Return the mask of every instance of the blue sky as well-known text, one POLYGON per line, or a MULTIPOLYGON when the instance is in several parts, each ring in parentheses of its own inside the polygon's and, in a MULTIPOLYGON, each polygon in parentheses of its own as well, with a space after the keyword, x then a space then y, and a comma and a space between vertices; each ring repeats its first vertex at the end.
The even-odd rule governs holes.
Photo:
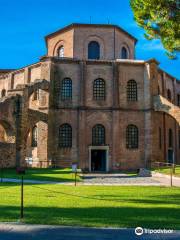
POLYGON ((92 23, 106 23, 117 24, 133 35, 139 40, 136 49, 136 59, 145 59, 156 58, 160 63, 161 61, 160 67, 180 80, 180 56, 178 60, 169 60, 165 54, 165 52, 159 40, 148 41, 144 38, 142 29, 138 27, 133 19, 133 14, 129 5, 129 0, 68 0, 64 1, 58 0, 0 0, 0 51, 0 68, 18 68, 38 61, 40 56, 46 55, 46 48, 44 38, 44 36, 64 26, 74 22, 83 23, 90 23, 90 15, 92 23))

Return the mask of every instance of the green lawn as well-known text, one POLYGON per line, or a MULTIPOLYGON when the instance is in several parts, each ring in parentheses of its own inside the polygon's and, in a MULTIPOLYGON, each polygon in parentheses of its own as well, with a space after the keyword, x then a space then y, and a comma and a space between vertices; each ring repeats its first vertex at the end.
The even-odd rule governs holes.
MULTIPOLYGON (((159 168, 155 169, 156 172, 160 172, 161 173, 170 175, 171 168, 169 167, 161 167, 158 169, 159 168)), ((175 173, 172 175, 179 177, 180 177, 180 167, 176 167, 175 169, 175 173)))
MULTIPOLYGON (((69 182, 74 181, 74 175, 71 170, 72 169, 63 169, 37 168, 28 168, 30 169, 26 169, 26 174, 24 175, 24 179, 37 180, 53 181, 64 182, 69 182)), ((2 174, 4 178, 20 178, 20 176, 16 174, 16 170, 14 169, 3 169, 3 173, 0 174, 2 174)), ((80 177, 78 176, 77 175, 77 180, 80 181, 80 177)))
MULTIPOLYGON (((122 186, 71 186, 46 184, 48 185, 26 185, 24 190, 25 196, 24 202, 25 206, 25 216, 24 220, 26 223, 47 224, 75 225, 84 226, 96 226, 100 227, 104 226, 121 227, 135 227, 140 226, 148 228, 180 229, 180 188, 152 187, 122 186)), ((20 206, 20 185, 7 183, 0 183, 0 221, 17 221, 19 216, 20 206)))

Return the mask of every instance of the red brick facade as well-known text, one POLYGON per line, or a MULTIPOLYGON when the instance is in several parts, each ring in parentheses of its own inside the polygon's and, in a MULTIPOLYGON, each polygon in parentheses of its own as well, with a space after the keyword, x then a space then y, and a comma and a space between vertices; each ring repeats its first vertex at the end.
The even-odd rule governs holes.
POLYGON ((38 63, 15 71, 0 72, 0 93, 6 89, 5 96, 0 96, 0 159, 3 166, 23 165, 28 159, 33 166, 45 167, 51 165, 63 167, 70 167, 73 162, 78 162, 80 168, 90 171, 97 170, 109 171, 123 169, 136 169, 149 166, 152 161, 173 161, 180 164, 180 110, 178 106, 178 93, 180 96, 180 82, 161 70, 155 60, 145 61, 134 60, 134 51, 136 39, 117 26, 107 25, 96 25, 74 24, 46 37, 47 53, 38 63), (72 137, 72 144, 68 147, 60 147, 60 128, 64 123, 71 127, 71 132, 67 133, 72 137), (93 145, 92 129, 96 125, 101 125, 105 128, 104 144, 93 145), (102 79, 105 84, 105 98, 97 101, 94 96, 94 81, 98 79, 102 79), (99 60, 88 59, 88 46, 91 41, 99 43, 99 60), (130 80, 135 80, 137 97, 134 101, 128 99, 129 91, 135 91, 128 87, 130 80), (62 94, 67 95, 67 89, 63 89, 62 82, 66 79, 72 83, 71 90, 72 96, 62 100, 62 94), (135 138, 133 134, 138 135, 137 139, 131 141, 137 141, 138 147, 128 147, 128 138, 135 138), (127 126, 135 126, 138 132, 128 134, 127 126), (121 59, 122 47, 126 48, 127 59, 121 59), (63 46, 63 57, 58 56, 58 49, 63 46), (169 128, 172 133, 172 144, 169 143, 169 128), (168 99, 169 95, 168 89, 172 98, 168 99), (32 144, 33 139, 38 142, 32 144), (35 126, 38 131, 33 131, 35 126))

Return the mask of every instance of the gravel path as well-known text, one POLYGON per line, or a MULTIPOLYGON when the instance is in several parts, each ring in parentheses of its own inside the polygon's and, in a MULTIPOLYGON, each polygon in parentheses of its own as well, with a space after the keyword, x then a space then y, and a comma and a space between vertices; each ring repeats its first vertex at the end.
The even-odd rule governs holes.
MULTIPOLYGON (((170 176, 169 176, 162 174, 157 173, 153 173, 153 177, 145 177, 131 176, 127 174, 84 174, 83 177, 83 181, 81 182, 77 182, 77 185, 125 185, 130 186, 134 185, 141 186, 170 186, 171 181, 170 180, 170 176)), ((23 183, 38 184, 51 184, 70 185, 74 185, 74 182, 56 182, 48 181, 28 180, 27 179, 23 181, 25 182, 23 183)), ((174 176, 172 181, 173 185, 173 186, 180 187, 180 178, 175 177, 174 176)), ((21 181, 20 179, 2 178, 3 182, 11 182, 20 183, 21 181)))
POLYGON ((158 180, 151 177, 146 177, 130 176, 126 174, 106 174, 108 175, 98 174, 94 175, 90 174, 87 174, 83 176, 83 181, 85 185, 137 185, 150 186, 148 185, 154 186, 158 186, 162 185, 158 180))

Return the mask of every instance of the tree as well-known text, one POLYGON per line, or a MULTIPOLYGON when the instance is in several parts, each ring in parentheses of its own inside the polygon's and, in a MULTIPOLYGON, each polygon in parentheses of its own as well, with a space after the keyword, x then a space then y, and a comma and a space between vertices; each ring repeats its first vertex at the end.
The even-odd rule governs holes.
POLYGON ((150 40, 155 39, 160 39, 163 45, 166 50, 167 55, 171 58, 175 58, 180 50, 180 0, 130 0, 131 7, 134 13, 134 17, 139 26, 145 30, 145 37, 150 40))

